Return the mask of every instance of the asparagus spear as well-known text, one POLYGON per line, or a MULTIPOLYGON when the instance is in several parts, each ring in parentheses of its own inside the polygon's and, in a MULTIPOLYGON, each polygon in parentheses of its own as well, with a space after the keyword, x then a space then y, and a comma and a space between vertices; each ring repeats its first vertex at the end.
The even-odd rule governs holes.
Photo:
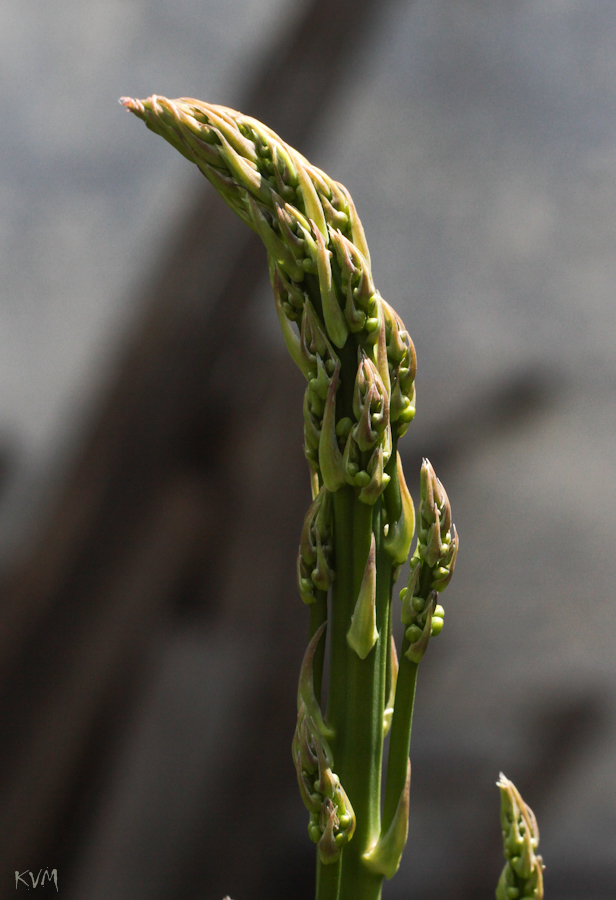
POLYGON ((497 784, 501 794, 501 822, 504 852, 506 863, 501 874, 496 891, 496 900, 543 900, 543 861, 541 856, 535 854, 539 841, 539 832, 535 815, 523 799, 513 783, 501 773, 497 784))
POLYGON ((375 288, 365 233, 349 192, 258 121, 233 110, 188 98, 174 100, 153 96, 144 101, 122 98, 120 102, 197 166, 241 219, 260 236, 266 248, 277 313, 290 355, 307 380, 304 402, 304 448, 311 474, 313 497, 302 531, 297 565, 299 594, 311 610, 310 642, 301 669, 293 753, 301 796, 310 814, 309 836, 317 845, 317 900, 379 900, 383 880, 396 872, 407 836, 410 783, 409 747, 417 668, 431 638, 442 629, 444 611, 435 599, 450 581, 459 544, 446 494, 427 460, 422 467, 417 546, 403 598, 402 618, 406 627, 399 666, 391 632, 391 593, 400 567, 407 559, 414 534, 415 515, 396 445, 415 415, 416 350, 402 320, 375 288), (326 625, 329 631, 330 657, 326 715, 320 699, 326 625), (392 727, 383 815, 380 809, 383 739, 392 727))

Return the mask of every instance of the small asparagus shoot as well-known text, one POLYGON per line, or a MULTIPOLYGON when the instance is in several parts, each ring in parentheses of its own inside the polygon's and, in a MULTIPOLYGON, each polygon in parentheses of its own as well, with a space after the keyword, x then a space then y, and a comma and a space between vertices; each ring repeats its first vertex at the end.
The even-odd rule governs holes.
POLYGON ((501 796, 501 820, 504 854, 506 861, 496 888, 496 900, 543 900, 543 873, 544 867, 542 857, 535 853, 539 843, 539 832, 535 815, 522 798, 514 783, 500 773, 498 784, 501 796))

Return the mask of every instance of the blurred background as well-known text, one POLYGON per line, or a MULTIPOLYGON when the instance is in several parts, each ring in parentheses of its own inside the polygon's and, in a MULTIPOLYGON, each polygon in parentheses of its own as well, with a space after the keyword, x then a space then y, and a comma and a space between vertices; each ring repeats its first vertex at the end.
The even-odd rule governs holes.
POLYGON ((502 865, 496 777, 502 768, 539 816, 549 899, 609 900, 616 886, 616 698, 615 609, 616 453, 616 5, 604 0, 201 0, 4 1, 1 10, 0 267, 0 899, 15 894, 14 871, 57 868, 61 894, 72 900, 191 900, 311 898, 314 862, 290 756, 297 673, 308 633, 307 611, 296 596, 293 559, 310 488, 302 452, 302 385, 278 334, 263 250, 188 162, 116 105, 118 96, 194 96, 260 117, 351 191, 367 232, 376 284, 408 325, 418 351, 418 414, 401 447, 409 484, 417 496, 420 459, 427 455, 447 487, 462 542, 456 575, 445 597, 448 624, 421 666, 415 722, 410 837, 400 873, 384 889, 385 900, 480 900, 491 897, 502 865))

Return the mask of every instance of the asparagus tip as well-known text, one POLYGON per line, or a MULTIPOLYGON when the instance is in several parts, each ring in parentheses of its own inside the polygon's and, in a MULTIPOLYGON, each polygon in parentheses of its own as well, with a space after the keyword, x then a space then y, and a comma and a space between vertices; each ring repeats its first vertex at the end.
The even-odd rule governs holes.
POLYGON ((118 101, 120 105, 124 106, 127 110, 136 114, 143 111, 143 106, 140 101, 129 97, 120 97, 118 101))

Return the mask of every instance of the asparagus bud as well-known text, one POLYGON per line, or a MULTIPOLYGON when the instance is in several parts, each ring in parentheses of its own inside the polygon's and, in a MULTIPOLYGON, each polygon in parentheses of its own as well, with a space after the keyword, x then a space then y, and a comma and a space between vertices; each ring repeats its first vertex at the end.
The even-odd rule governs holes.
POLYGON ((284 277, 278 268, 274 266, 271 273, 271 278, 277 315, 286 345, 291 357, 307 379, 311 377, 311 366, 302 351, 301 339, 291 326, 291 321, 296 321, 301 314, 295 307, 292 301, 292 291, 291 286, 286 286, 284 277))
POLYGON ((313 660, 316 647, 325 629, 325 622, 316 632, 306 651, 302 665, 298 690, 298 719, 292 745, 292 753, 301 797, 310 815, 308 830, 311 840, 316 844, 322 864, 329 864, 338 860, 342 847, 352 839, 355 828, 355 816, 351 805, 338 777, 333 770, 333 756, 326 737, 327 733, 331 734, 325 724, 314 693, 313 678, 313 660))
POLYGON ((496 900, 543 900, 543 861, 541 856, 535 854, 539 841, 539 832, 535 816, 529 806, 525 803, 515 785, 501 773, 497 784, 501 793, 501 821, 504 851, 506 862, 496 889, 496 900))
POLYGON ((408 835, 408 824, 410 797, 411 767, 410 760, 407 760, 407 776, 391 825, 385 833, 380 835, 374 847, 364 855, 363 859, 368 869, 374 873, 383 875, 390 880, 398 870, 408 835))
POLYGON ((325 324, 329 335, 336 346, 342 348, 346 342, 349 328, 345 319, 338 299, 335 285, 332 279, 331 258, 331 252, 327 249, 324 236, 311 220, 312 230, 316 237, 318 247, 317 252, 317 269, 325 324))
POLYGON ((413 343, 400 317, 390 305, 381 299, 387 338, 387 358, 390 376, 391 391, 390 412, 393 433, 395 437, 401 437, 407 429, 415 414, 415 395, 416 355, 413 343))
POLYGON ((360 488, 359 499, 370 505, 374 504, 389 482, 390 476, 384 472, 384 466, 387 462, 391 453, 391 433, 389 423, 389 396, 376 366, 360 347, 359 354, 359 364, 354 386, 353 411, 357 421, 350 430, 346 442, 343 457, 343 469, 347 482, 360 488))
POLYGON ((444 624, 444 609, 437 601, 438 592, 443 591, 452 577, 459 543, 457 532, 451 521, 451 509, 447 495, 428 460, 424 459, 421 470, 420 489, 420 502, 417 527, 418 541, 411 563, 408 585, 399 594, 403 602, 401 618, 406 627, 406 636, 410 643, 406 657, 415 662, 419 662, 425 653, 429 639, 439 634, 444 624))
POLYGON ((365 474, 369 476, 369 482, 361 484, 361 489, 359 493, 359 500, 368 505, 373 505, 387 486, 390 480, 390 476, 384 471, 385 455, 383 446, 379 445, 374 451, 367 465, 365 474))
POLYGON ((334 230, 330 228, 329 233, 341 274, 341 292, 346 299, 345 310, 345 315, 349 329, 353 332, 359 332, 364 328, 367 318, 374 317, 376 310, 375 288, 370 270, 369 264, 357 247, 347 238, 343 234, 339 228, 334 230))
POLYGON ((336 575, 331 567, 332 555, 331 511, 331 494, 323 485, 308 510, 302 530, 297 561, 298 588, 303 602, 310 605, 316 601, 316 590, 328 591, 336 575))
POLYGON ((338 443, 336 431, 336 393, 339 383, 339 364, 337 364, 329 386, 323 414, 322 426, 319 437, 318 460, 321 476, 325 485, 329 491, 334 492, 344 485, 346 481, 343 465, 343 460, 338 443))
POLYGON ((316 312, 309 299, 305 298, 302 320, 300 341, 302 352, 311 376, 316 376, 319 358, 320 356, 330 375, 339 359, 332 347, 321 324, 316 312))
POLYGON ((246 201, 249 215, 254 227, 264 243, 269 254, 279 268, 286 272, 293 280, 300 282, 304 276, 304 268, 295 259, 292 248, 287 245, 276 232, 277 220, 272 217, 265 206, 257 203, 250 193, 246 193, 246 201))
MULTIPOLYGON (((321 327, 316 313, 310 301, 306 299, 303 312, 300 340, 300 355, 302 364, 300 368, 306 372, 309 380, 304 399, 304 445, 306 457, 311 468, 315 473, 320 474, 319 451, 323 419, 332 381, 340 361, 321 327)), ((338 377, 333 388, 329 404, 334 408, 330 413, 335 415, 335 394, 338 384, 338 377)))
POLYGON ((347 642, 361 659, 365 659, 374 646, 379 636, 376 625, 376 547, 374 534, 372 534, 370 547, 363 577, 347 637, 347 642))
POLYGON ((383 736, 387 735, 390 729, 393 715, 399 666, 397 652, 393 634, 390 638, 390 664, 389 668, 390 674, 390 682, 388 698, 385 705, 383 719, 383 736))
POLYGON ((405 480, 400 455, 398 452, 397 457, 397 466, 401 511, 398 520, 390 524, 387 536, 384 542, 385 548, 397 565, 401 565, 407 560, 415 529, 415 513, 412 499, 405 480))
POLYGON ((366 355, 364 351, 359 349, 359 363, 355 381, 353 401, 353 411, 358 423, 354 431, 354 437, 360 451, 372 450, 389 424, 389 395, 376 366, 366 355))
MULTIPOLYGON (((270 277, 274 291, 276 301, 280 303, 282 310, 289 321, 297 323, 301 322, 304 306, 308 298, 304 291, 295 283, 287 278, 283 270, 277 266, 274 260, 270 257, 269 259, 270 277)), ((296 332, 292 332, 297 336, 296 332)))

